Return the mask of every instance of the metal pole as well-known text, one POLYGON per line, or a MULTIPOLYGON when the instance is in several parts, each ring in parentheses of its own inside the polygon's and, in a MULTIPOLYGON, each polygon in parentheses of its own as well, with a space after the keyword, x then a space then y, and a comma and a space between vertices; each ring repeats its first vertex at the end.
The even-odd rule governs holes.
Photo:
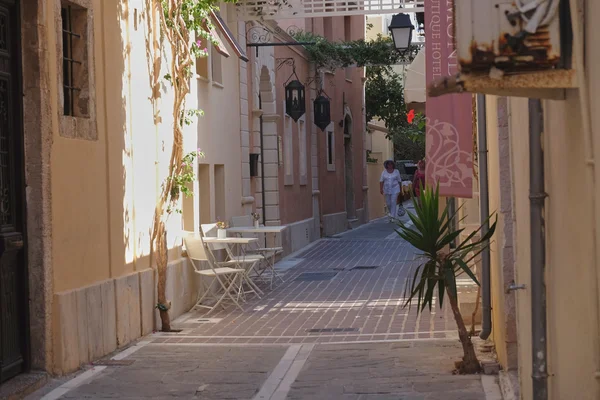
MULTIPOLYGON (((456 218, 455 214, 456 212, 456 198, 452 197, 448 198, 447 199, 448 215, 449 217, 454 216, 450 222, 450 227, 449 227, 451 231, 456 231, 457 229, 456 218)), ((456 248, 456 239, 454 239, 448 246, 452 249, 456 248)))
POLYGON ((531 301, 532 323, 532 366, 533 400, 547 400, 548 396, 547 379, 547 333, 546 310, 545 262, 545 237, 544 214, 544 205, 546 196, 544 184, 544 163, 542 142, 543 132, 543 111, 541 101, 537 99, 529 99, 529 143, 530 163, 529 167, 530 179, 530 218, 531 274, 531 301))
MULTIPOLYGON (((261 162, 261 185, 262 205, 262 209, 263 225, 267 226, 266 225, 266 211, 265 202, 266 198, 265 191, 265 181, 264 176, 265 178, 264 157, 264 144, 263 121, 262 113, 259 118, 260 124, 260 140, 261 162)), ((262 109, 262 101, 260 93, 258 97, 259 101, 259 109, 263 110, 262 109)))
MULTIPOLYGON (((486 99, 484 94, 477 94, 477 116, 478 146, 480 209, 480 219, 483 223, 481 231, 482 236, 486 234, 489 230, 489 195, 488 172, 487 122, 486 113, 486 99)), ((490 257, 490 249, 486 245, 481 254, 482 258, 481 287, 482 309, 482 329, 479 335, 481 339, 487 339, 491 333, 492 326, 491 313, 490 257)))

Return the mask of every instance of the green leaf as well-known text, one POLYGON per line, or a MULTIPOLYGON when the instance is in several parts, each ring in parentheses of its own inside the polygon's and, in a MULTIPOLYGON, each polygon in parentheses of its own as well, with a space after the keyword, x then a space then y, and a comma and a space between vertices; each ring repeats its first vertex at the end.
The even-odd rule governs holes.
POLYGON ((444 248, 445 246, 449 244, 456 238, 464 231, 464 228, 457 231, 451 233, 442 238, 442 240, 435 246, 440 250, 444 248))
POLYGON ((489 246, 489 242, 496 229, 496 220, 490 227, 489 231, 484 234, 480 240, 473 240, 476 233, 481 231, 481 227, 467 236, 458 246, 447 254, 440 251, 448 244, 457 238, 465 231, 461 228, 453 231, 449 231, 449 221, 456 218, 457 212, 449 217, 447 205, 442 212, 439 208, 440 204, 439 185, 435 189, 425 186, 418 205, 413 197, 415 208, 415 213, 410 213, 409 217, 413 224, 412 228, 400 223, 397 232, 400 237, 422 252, 419 256, 424 260, 414 271, 410 285, 405 288, 405 308, 416 302, 418 312, 423 312, 426 307, 433 308, 433 297, 436 292, 441 306, 448 291, 448 296, 456 297, 457 293, 456 284, 456 275, 466 273, 475 283, 480 284, 467 264, 482 251, 489 246))
POLYGON ((461 259, 456 259, 455 261, 464 272, 478 285, 480 285, 480 284, 476 277, 466 263, 461 259))
POLYGON ((444 278, 445 279, 440 279, 438 283, 438 293, 439 303, 440 309, 443 305, 443 303, 446 286, 446 279, 444 278))

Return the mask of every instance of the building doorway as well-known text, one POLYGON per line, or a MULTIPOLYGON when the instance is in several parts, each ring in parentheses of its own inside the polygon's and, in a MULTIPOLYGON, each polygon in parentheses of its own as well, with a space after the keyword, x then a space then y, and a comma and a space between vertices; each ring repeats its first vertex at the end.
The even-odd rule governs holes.
POLYGON ((27 280, 28 276, 25 255, 25 225, 23 141, 21 74, 20 63, 21 56, 19 20, 20 22, 19 2, 14 0, 0 0, 0 383, 5 381, 24 371, 28 365, 28 356, 29 340, 28 333, 27 280))
POLYGON ((344 128, 344 139, 345 161, 345 167, 344 171, 345 179, 345 198, 347 218, 348 220, 352 220, 356 219, 356 214, 354 192, 353 158, 352 139, 352 134, 353 130, 352 123, 352 119, 350 115, 346 114, 343 124, 344 128))

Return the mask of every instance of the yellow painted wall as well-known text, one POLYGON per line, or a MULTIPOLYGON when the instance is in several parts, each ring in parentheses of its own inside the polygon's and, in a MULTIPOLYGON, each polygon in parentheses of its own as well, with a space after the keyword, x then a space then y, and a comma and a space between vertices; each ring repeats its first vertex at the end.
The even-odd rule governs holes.
MULTIPOLYGON (((206 158, 199 162, 210 165, 210 211, 211 221, 201 220, 202 223, 214 222, 218 218, 225 220, 242 214, 242 160, 249 161, 249 152, 246 148, 242 153, 240 139, 240 96, 248 97, 248 91, 240 92, 239 65, 240 61, 229 47, 230 58, 221 57, 221 65, 223 77, 223 85, 219 84, 209 79, 196 79, 198 87, 197 94, 199 107, 206 113, 200 120, 200 124, 198 132, 198 145, 206 154, 206 158), (215 186, 219 187, 219 172, 215 175, 215 164, 218 172, 221 164, 224 170, 224 191, 223 196, 215 190, 215 186)), ((221 8, 221 15, 226 22, 230 19, 229 13, 236 13, 230 4, 221 8)), ((235 38, 238 30, 236 22, 227 23, 235 38)))
MULTIPOLYGON (((596 351, 598 344, 598 321, 594 306, 596 299, 592 233, 594 222, 591 218, 591 197, 582 194, 586 191, 584 145, 582 127, 578 116, 579 102, 575 91, 569 92, 565 101, 544 101, 545 129, 544 135, 546 187, 546 268, 548 335, 548 362, 550 398, 556 400, 568 398, 575 394, 578 399, 598 399, 597 381, 594 377, 599 356, 596 351)), ((530 272, 529 169, 528 108, 527 99, 510 98, 510 133, 515 201, 516 282, 531 287, 530 272)), ((531 302, 529 290, 518 290, 517 295, 517 317, 521 394, 523 399, 531 399, 531 302)), ((497 322, 503 313, 502 302, 498 300, 502 294, 498 255, 492 246, 492 278, 493 286, 494 338, 501 338, 503 324, 497 322)), ((488 127, 490 150, 490 209, 497 202, 498 178, 492 170, 498 152, 494 145, 494 130, 488 127)), ((504 355, 500 339, 496 342, 501 362, 504 355)), ((488 110, 493 109, 492 102, 488 99, 488 110)))
MULTIPOLYGON (((52 237, 54 280, 55 291, 83 286, 109 277, 108 209, 107 205, 108 197, 106 160, 107 136, 103 118, 98 118, 98 141, 68 139, 59 135, 59 116, 58 81, 51 80, 51 100, 50 104, 54 106, 52 114, 54 131, 52 157, 52 185, 53 233, 52 237), (85 242, 95 244, 90 246, 85 242)), ((56 46, 57 34, 56 29, 49 29, 48 54, 51 61, 57 60, 56 46)), ((48 27, 55 27, 55 7, 47 7, 47 16, 48 27)), ((102 63, 100 58, 96 62, 97 86, 101 85, 102 63)), ((58 75, 57 63, 50 62, 50 76, 58 75)), ((96 29, 94 46, 98 47, 101 30, 96 29)), ((97 96, 98 112, 103 109, 102 97, 97 96)), ((100 1, 95 1, 94 6, 100 8, 100 1)))
MULTIPOLYGON (((161 124, 157 127, 153 124, 145 41, 146 34, 142 1, 94 0, 94 56, 98 141, 91 141, 65 138, 59 135, 59 111, 57 82, 52 86, 54 139, 52 150, 53 271, 55 292, 87 286, 106 279, 119 277, 149 267, 149 242, 155 203, 162 182, 166 176, 172 141, 171 91, 168 84, 163 82, 160 105, 161 124)), ((201 162, 210 164, 211 219, 216 218, 214 193, 215 165, 222 165, 225 177, 223 200, 225 215, 218 215, 225 219, 241 212, 241 168, 239 94, 239 61, 230 49, 231 57, 222 61, 224 85, 220 86, 195 79, 191 80, 192 91, 185 106, 189 109, 203 108, 207 114, 184 130, 184 153, 201 147, 208 156, 201 162)), ((169 247, 178 246, 181 230, 181 218, 175 213, 169 221, 169 247)), ((198 221, 197 200, 187 199, 185 210, 187 219, 198 221)), ((56 32, 49 30, 49 60, 56 60, 56 32)), ((55 17, 53 6, 47 8, 48 26, 54 26, 55 17)), ((179 259, 180 253, 171 251, 170 262, 179 259)), ((162 75, 167 74, 167 62, 163 61, 162 75)), ((51 70, 57 74, 57 64, 51 63, 51 70)), ((231 31, 237 32, 237 24, 230 24, 231 31)))
POLYGON ((366 17, 366 23, 374 25, 372 29, 366 29, 366 36, 365 40, 372 40, 376 39, 377 35, 383 32, 383 17, 379 15, 372 15, 366 17))
POLYGON ((380 153, 378 160, 383 171, 383 161, 390 159, 394 159, 394 151, 393 144, 390 140, 386 138, 386 135, 383 131, 373 130, 371 134, 371 149, 372 153, 380 153))
MULTIPOLYGON (((370 219, 376 219, 385 216, 385 197, 380 193, 379 186, 380 179, 383 169, 381 162, 373 163, 369 162, 367 165, 367 176, 369 188, 368 195, 369 215, 370 219)), ((371 157, 379 158, 381 157, 381 153, 372 153, 371 157)))
POLYGON ((385 199, 380 193, 379 187, 381 174, 383 170, 383 161, 394 158, 393 143, 387 139, 385 133, 381 131, 372 129, 369 135, 371 139, 371 150, 370 157, 377 160, 376 162, 369 162, 367 165, 367 184, 369 188, 368 194, 369 214, 369 219, 375 219, 385 216, 385 199))
POLYGON ((490 213, 495 213, 497 220, 496 232, 490 246, 490 264, 491 274, 492 308, 494 311, 492 315, 492 336, 494 340, 499 361, 505 369, 507 365, 507 358, 505 340, 506 335, 505 328, 505 310, 503 298, 505 283, 503 279, 502 271, 501 248, 503 240, 504 222, 504 215, 499 213, 500 207, 500 171, 498 145, 498 125, 497 98, 494 96, 486 96, 487 132, 488 147, 490 150, 488 154, 488 176, 489 182, 495 183, 489 185, 489 207, 490 213))

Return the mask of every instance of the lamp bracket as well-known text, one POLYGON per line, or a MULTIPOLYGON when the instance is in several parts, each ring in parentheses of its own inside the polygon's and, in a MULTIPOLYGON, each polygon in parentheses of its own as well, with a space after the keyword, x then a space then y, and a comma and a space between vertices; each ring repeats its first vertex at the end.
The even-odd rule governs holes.
POLYGON ((256 47, 256 54, 258 57, 258 48, 261 47, 284 46, 304 46, 317 44, 314 42, 301 42, 293 41, 289 42, 279 41, 275 41, 280 35, 285 34, 292 37, 302 30, 298 26, 288 26, 285 30, 278 26, 272 29, 260 24, 256 25, 252 25, 246 32, 246 41, 247 47, 256 47))
POLYGON ((302 31, 299 27, 293 25, 286 28, 285 30, 278 26, 271 28, 261 24, 257 24, 251 26, 246 32, 246 40, 247 46, 258 45, 266 45, 270 44, 280 35, 285 33, 286 34, 293 37, 293 36, 302 31))
POLYGON ((281 67, 285 65, 290 66, 292 67, 294 72, 295 72, 295 59, 290 57, 288 58, 276 58, 275 60, 277 64, 276 69, 277 72, 281 67))

